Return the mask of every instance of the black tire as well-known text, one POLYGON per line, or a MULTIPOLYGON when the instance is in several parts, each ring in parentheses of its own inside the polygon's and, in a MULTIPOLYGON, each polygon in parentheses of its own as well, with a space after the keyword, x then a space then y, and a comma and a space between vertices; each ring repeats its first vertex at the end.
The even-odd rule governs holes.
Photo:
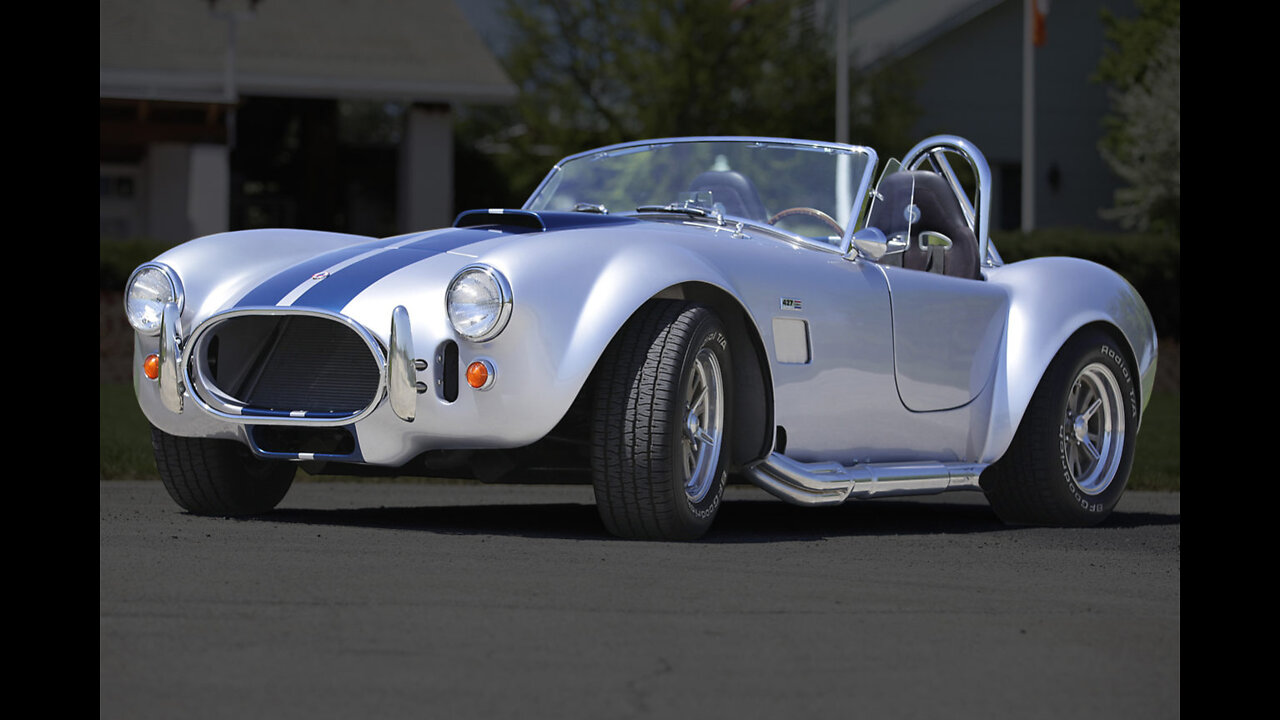
POLYGON ((1072 337, 1053 360, 1037 388, 1006 455, 982 474, 981 484, 996 514, 1008 524, 1089 527, 1100 523, 1109 515, 1124 492, 1133 458, 1138 420, 1137 396, 1133 369, 1113 337, 1095 328, 1086 328, 1072 337))
POLYGON ((253 456, 245 446, 234 441, 174 436, 152 427, 152 443, 158 471, 166 489, 176 503, 193 514, 215 516, 244 516, 260 514, 270 511, 281 501, 291 486, 297 467, 289 462, 263 460, 253 456))
POLYGON ((613 341, 601 361, 596 388, 592 433, 592 469, 596 502, 601 519, 610 532, 621 537, 662 540, 689 540, 699 538, 709 529, 721 503, 728 465, 728 425, 732 410, 731 355, 723 325, 713 311, 704 306, 675 301, 653 301, 641 308, 613 341))

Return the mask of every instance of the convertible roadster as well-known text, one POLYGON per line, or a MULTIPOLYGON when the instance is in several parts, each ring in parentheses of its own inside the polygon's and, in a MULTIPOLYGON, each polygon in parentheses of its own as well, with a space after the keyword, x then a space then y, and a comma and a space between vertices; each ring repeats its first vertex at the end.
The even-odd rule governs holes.
POLYGON ((1126 487, 1139 427, 1155 376, 1156 342, 1150 313, 1134 289, 1112 270, 1062 256, 1005 263, 988 236, 991 174, 982 153, 964 138, 938 135, 883 166, 869 147, 769 138, 674 138, 626 143, 575 154, 557 163, 522 208, 463 211, 451 227, 384 238, 299 230, 245 230, 194 239, 137 268, 127 284, 126 313, 136 331, 134 376, 137 398, 150 424, 158 470, 173 500, 191 513, 228 516, 268 512, 286 495, 299 465, 311 473, 469 477, 493 482, 590 481, 604 526, 619 537, 693 539, 709 530, 729 478, 748 481, 791 503, 820 506, 858 498, 982 490, 999 518, 1013 524, 1090 525, 1106 519, 1126 487))

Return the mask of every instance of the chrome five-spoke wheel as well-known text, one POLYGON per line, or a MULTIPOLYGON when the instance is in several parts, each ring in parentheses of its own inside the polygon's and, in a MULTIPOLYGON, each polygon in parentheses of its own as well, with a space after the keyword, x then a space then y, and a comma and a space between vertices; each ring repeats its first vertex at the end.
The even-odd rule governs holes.
POLYGON ((1068 472, 1079 490, 1089 495, 1095 495, 1105 490, 1113 479, 1124 448, 1125 420, 1120 385, 1112 371, 1100 362, 1094 362, 1085 367, 1076 378, 1068 395, 1063 428, 1064 454, 1068 472))
POLYGON ((1086 526, 1099 523, 1111 513, 1125 489, 1133 459, 1138 421, 1138 389, 1130 358, 1115 334, 1096 327, 1085 327, 1066 342, 1045 371, 1005 455, 982 473, 982 486, 998 517, 1011 524, 1086 526))
POLYGON ((697 353, 685 392, 686 397, 684 431, 681 442, 685 475, 685 493, 690 502, 695 504, 701 502, 715 483, 723 435, 724 408, 723 403, 724 386, 719 362, 710 348, 704 347, 697 353))

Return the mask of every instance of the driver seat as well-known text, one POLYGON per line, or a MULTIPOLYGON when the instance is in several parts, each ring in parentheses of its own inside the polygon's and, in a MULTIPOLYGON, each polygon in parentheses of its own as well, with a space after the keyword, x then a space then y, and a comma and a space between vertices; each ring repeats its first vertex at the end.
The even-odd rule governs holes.
POLYGON ((694 192, 708 191, 712 193, 712 202, 723 205, 725 214, 763 222, 769 216, 756 189, 750 180, 736 171, 713 171, 705 172, 696 177, 689 187, 689 191, 694 192))
POLYGON ((927 171, 909 171, 903 170, 885 177, 876 189, 883 199, 878 199, 868 218, 867 226, 880 228, 887 237, 911 230, 907 248, 901 256, 902 267, 971 279, 981 279, 977 239, 966 221, 958 200, 945 180, 938 174, 927 171), (926 231, 941 233, 952 240, 952 248, 920 248, 919 234, 926 231))

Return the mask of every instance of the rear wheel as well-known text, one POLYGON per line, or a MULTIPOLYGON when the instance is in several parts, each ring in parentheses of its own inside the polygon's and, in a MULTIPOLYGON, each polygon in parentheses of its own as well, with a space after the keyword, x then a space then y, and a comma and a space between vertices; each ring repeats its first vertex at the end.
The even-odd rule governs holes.
POLYGON ((263 460, 252 455, 246 447, 234 441, 174 436, 152 427, 152 443, 158 470, 166 489, 177 504, 196 515, 241 516, 260 514, 272 510, 283 498, 291 486, 296 470, 294 465, 287 462, 263 460))
POLYGON ((982 473, 982 485, 997 515, 1010 524, 1084 526, 1098 524, 1109 515, 1123 493, 1132 464, 1138 419, 1134 376, 1128 362, 1110 335, 1088 328, 1067 342, 1044 375, 1005 457, 982 473))
POLYGON ((608 531, 623 537, 653 539, 695 539, 708 531, 723 496, 727 465, 727 426, 731 408, 731 358, 725 331, 719 318, 707 307, 675 301, 655 301, 643 307, 614 340, 602 361, 597 383, 592 436, 592 467, 597 508, 608 531))

